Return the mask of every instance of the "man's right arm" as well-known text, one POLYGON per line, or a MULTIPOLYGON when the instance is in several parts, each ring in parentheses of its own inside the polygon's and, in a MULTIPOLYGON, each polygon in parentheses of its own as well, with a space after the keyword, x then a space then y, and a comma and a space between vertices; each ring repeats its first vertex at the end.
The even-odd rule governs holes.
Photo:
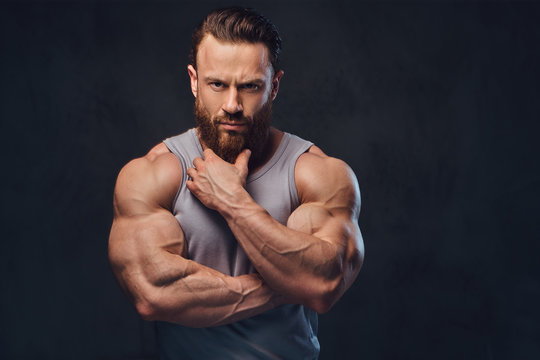
POLYGON ((174 155, 168 152, 156 153, 151 151, 147 156, 133 161, 126 165, 119 174, 114 194, 114 218, 109 241, 109 257, 113 271, 123 289, 142 317, 147 320, 161 320, 193 327, 215 326, 233 322, 259 314, 276 306, 281 298, 266 285, 260 276, 253 274, 231 277, 185 258, 186 246, 181 228, 169 209, 179 186, 181 171, 178 161, 174 155))

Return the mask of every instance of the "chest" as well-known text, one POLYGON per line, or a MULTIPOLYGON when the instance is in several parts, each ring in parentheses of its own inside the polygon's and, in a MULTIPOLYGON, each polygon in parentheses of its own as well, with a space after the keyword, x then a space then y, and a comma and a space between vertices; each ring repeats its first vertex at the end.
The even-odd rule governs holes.
MULTIPOLYGON (((187 248, 188 258, 226 274, 234 276, 255 272, 253 267, 222 216, 217 212, 207 208, 183 185, 175 203, 173 213, 183 231, 187 248)), ((248 183, 246 189, 255 201, 265 209, 275 219, 282 224, 285 225, 289 216, 297 205, 294 196, 295 189, 288 176, 269 173, 248 183)))

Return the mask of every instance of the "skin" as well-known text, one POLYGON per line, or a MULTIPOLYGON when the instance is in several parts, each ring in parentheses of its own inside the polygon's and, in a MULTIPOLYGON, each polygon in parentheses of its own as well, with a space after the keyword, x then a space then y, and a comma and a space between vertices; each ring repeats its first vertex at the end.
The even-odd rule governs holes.
MULTIPOLYGON (((115 215, 109 242, 109 256, 113 270, 120 284, 142 317, 148 320, 162 320, 194 327, 212 326, 230 323, 261 313, 283 303, 300 303, 320 313, 328 311, 354 281, 362 265, 364 249, 361 234, 357 222, 360 209, 360 197, 356 178, 348 166, 340 160, 329 157, 315 146, 299 157, 295 170, 295 180, 301 205, 290 215, 286 226, 281 225, 253 200, 244 188, 247 175, 257 171, 274 153, 284 133, 271 127, 263 150, 266 155, 256 163, 249 163, 250 150, 242 151, 234 164, 225 162, 203 144, 203 158, 196 158, 188 172, 187 188, 206 206, 219 212, 224 218, 258 273, 232 277, 218 272, 186 258, 186 246, 181 228, 171 212, 174 197, 180 185, 181 169, 177 159, 162 142, 142 158, 131 161, 120 172, 115 190, 114 205, 115 215)), ((200 44, 196 69, 189 65, 192 92, 210 113, 218 115, 241 113, 249 117, 261 109, 264 103, 276 97, 283 72, 273 73, 266 47, 261 44, 235 44, 221 42, 207 35, 200 44)), ((220 136, 227 136, 227 131, 245 132, 246 124, 225 123, 219 125, 220 136)))

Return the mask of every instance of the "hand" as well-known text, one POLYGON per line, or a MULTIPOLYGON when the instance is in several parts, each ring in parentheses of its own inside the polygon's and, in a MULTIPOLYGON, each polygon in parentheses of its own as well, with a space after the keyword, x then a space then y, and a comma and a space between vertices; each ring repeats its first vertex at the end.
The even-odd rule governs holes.
POLYGON ((186 185, 189 190, 207 207, 221 212, 226 208, 233 206, 234 202, 239 200, 242 194, 248 194, 244 189, 248 172, 248 162, 251 154, 250 150, 246 149, 241 152, 236 159, 235 164, 231 164, 218 157, 210 148, 203 151, 204 160, 198 157, 193 160, 194 167, 187 170, 188 175, 191 179, 187 181, 186 185))

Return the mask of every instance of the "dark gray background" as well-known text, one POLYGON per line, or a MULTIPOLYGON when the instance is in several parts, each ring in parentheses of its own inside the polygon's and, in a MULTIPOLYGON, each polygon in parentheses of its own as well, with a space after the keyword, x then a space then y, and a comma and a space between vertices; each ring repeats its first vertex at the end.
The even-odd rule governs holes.
MULTIPOLYGON (((330 312, 320 317, 321 359, 540 359, 540 285, 538 220, 540 212, 539 112, 540 5, 528 2, 433 3, 423 2, 292 2, 256 1, 249 3, 274 20, 284 38, 283 65, 286 73, 275 106, 275 125, 313 141, 331 155, 345 159, 356 172, 362 192, 363 208, 360 221, 366 244, 365 265, 353 287, 330 312)), ((192 101, 185 69, 191 30, 210 9, 227 4, 223 2, 28 2, 0 4, 1 48, 1 121, 2 155, 0 357, 38 359, 128 359, 153 358, 153 325, 140 321, 112 277, 107 258, 107 240, 112 218, 112 192, 117 171, 129 160, 142 155, 158 141, 192 127, 192 101)))

